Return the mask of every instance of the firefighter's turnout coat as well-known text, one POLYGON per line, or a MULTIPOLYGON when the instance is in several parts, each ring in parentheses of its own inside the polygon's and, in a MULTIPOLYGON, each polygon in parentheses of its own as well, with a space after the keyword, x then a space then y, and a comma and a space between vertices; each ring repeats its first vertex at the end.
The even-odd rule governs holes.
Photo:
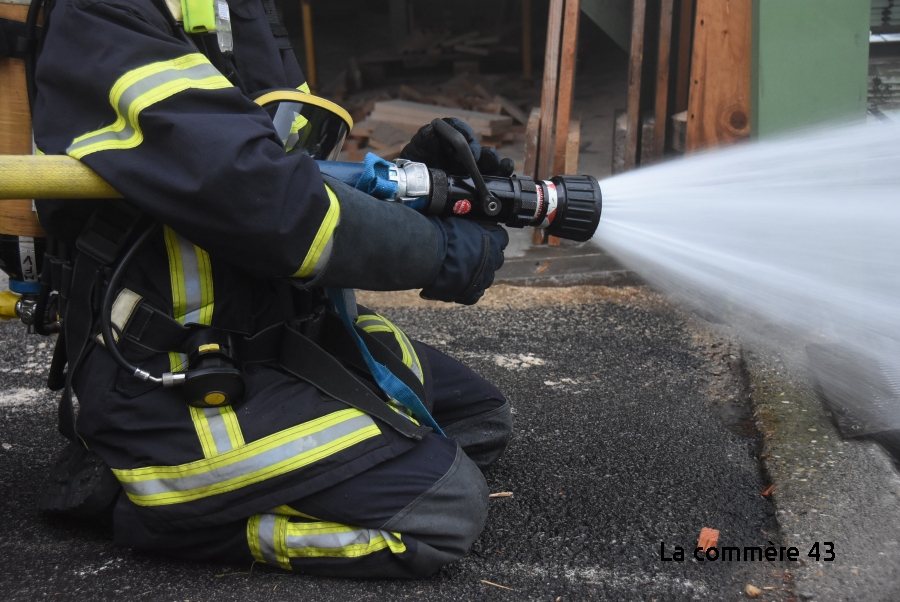
MULTIPOLYGON (((270 88, 308 89, 286 38, 274 38, 271 17, 260 0, 230 0, 234 56, 220 53, 215 35, 188 36, 164 0, 58 0, 48 7, 47 27, 38 62, 34 129, 36 146, 42 154, 74 156, 88 165, 145 214, 164 224, 130 265, 123 284, 139 299, 183 324, 209 325, 247 336, 298 316, 289 277, 312 278, 324 263, 341 211, 339 200, 324 184, 315 162, 303 154, 286 154, 269 116, 252 101, 253 96, 270 88)), ((96 337, 95 328, 75 373, 74 390, 80 403, 77 436, 112 468, 124 491, 117 510, 116 537, 122 544, 197 558, 253 559, 285 568, 297 566, 341 574, 414 576, 427 573, 462 554, 482 527, 486 505, 483 477, 453 441, 431 434, 418 443, 266 362, 245 366, 246 399, 235 407, 198 408, 187 405, 179 392, 137 380, 118 368, 96 337), (404 461, 412 475, 379 476, 379 486, 392 493, 413 486, 416 492, 390 501, 398 508, 363 517, 321 501, 316 515, 298 510, 304 503, 354 482, 374 467, 397 466, 404 461), (409 506, 444 481, 445 503, 467 505, 443 528, 459 541, 444 546, 420 517, 416 523, 409 506), (370 563, 366 569, 344 571, 342 563, 370 563), (410 463, 418 449, 427 449, 427 456, 410 463)), ((39 202, 38 215, 50 234, 72 245, 100 202, 39 202)), ((418 379, 426 380, 431 371, 421 349, 385 318, 363 314, 359 323, 390 345, 418 379)), ((184 370, 187 358, 173 351, 143 358, 139 366, 153 374, 184 370)), ((482 382, 469 401, 493 400, 486 409, 508 425, 508 408, 497 390, 482 382)), ((374 491, 370 488, 341 498, 348 504, 387 504, 392 494, 374 491)), ((502 450, 510 430, 502 425, 475 443, 502 450)), ((456 420, 472 426, 478 412, 470 410, 456 420)), ((422 509, 439 507, 433 502, 418 503, 422 509)))

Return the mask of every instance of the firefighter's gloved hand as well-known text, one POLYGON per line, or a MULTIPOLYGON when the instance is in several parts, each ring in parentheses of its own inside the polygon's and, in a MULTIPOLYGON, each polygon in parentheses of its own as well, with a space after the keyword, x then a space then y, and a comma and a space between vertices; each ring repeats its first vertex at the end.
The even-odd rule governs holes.
POLYGON ((503 252, 510 240, 504 228, 496 224, 476 222, 458 218, 441 218, 429 217, 440 237, 443 260, 437 276, 433 282, 422 290, 421 295, 424 298, 471 305, 475 304, 493 282, 495 273, 503 265, 504 257, 503 252))
MULTIPOLYGON (((456 155, 454 148, 435 131, 432 125, 428 124, 420 129, 402 151, 400 157, 412 161, 424 163, 429 167, 442 170, 451 175, 467 175, 467 171, 456 155)), ((490 146, 483 146, 476 140, 475 133, 469 125, 456 118, 443 118, 444 121, 463 134, 468 143, 480 172, 484 175, 507 177, 514 172, 514 162, 508 158, 501 159, 496 149, 490 146)))

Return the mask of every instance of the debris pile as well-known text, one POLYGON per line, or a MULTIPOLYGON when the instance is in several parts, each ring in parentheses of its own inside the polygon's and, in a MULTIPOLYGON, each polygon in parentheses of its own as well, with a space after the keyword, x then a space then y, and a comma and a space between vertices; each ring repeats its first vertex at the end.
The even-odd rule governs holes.
POLYGON ((402 83, 358 90, 352 94, 340 86, 330 92, 326 89, 324 94, 348 109, 355 123, 340 160, 361 161, 369 151, 389 160, 398 157, 402 149, 419 128, 436 118, 455 117, 467 123, 474 131, 480 142, 500 148, 513 144, 524 148, 525 124, 532 106, 539 104, 539 90, 523 84, 518 79, 495 75, 481 75, 465 73, 441 80, 430 78, 404 78, 402 83))

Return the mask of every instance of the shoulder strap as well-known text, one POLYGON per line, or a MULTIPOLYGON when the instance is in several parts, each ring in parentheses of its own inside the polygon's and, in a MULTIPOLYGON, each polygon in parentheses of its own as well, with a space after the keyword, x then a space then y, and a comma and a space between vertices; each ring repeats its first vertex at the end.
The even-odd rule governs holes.
POLYGON ((330 396, 383 422, 408 438, 420 440, 433 429, 415 424, 404 415, 394 410, 374 393, 339 361, 308 338, 290 328, 286 328, 283 336, 279 365, 290 373, 311 384, 330 396))
POLYGON ((292 48, 288 32, 286 28, 280 21, 277 11, 276 5, 274 0, 261 0, 273 36, 279 49, 283 50, 292 48))
POLYGON ((59 431, 72 441, 76 441, 75 416, 72 400, 72 381, 94 326, 94 318, 103 286, 104 270, 116 262, 143 217, 141 212, 129 203, 119 201, 105 203, 94 212, 75 244, 79 252, 75 265, 63 322, 64 336, 59 340, 64 342, 68 365, 63 393, 59 405, 59 431))

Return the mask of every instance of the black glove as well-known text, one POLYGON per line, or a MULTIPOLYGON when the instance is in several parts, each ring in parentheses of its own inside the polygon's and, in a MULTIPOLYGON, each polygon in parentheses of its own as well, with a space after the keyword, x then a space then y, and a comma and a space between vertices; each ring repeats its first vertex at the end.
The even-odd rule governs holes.
MULTIPOLYGON (((442 170, 451 175, 468 175, 466 169, 457 157, 454 148, 436 132, 430 123, 420 129, 402 151, 400 157, 412 161, 423 163, 430 167, 442 170)), ((467 141, 480 171, 482 175, 508 177, 514 172, 514 162, 508 158, 501 159, 496 149, 490 146, 482 146, 476 139, 474 132, 469 125, 456 118, 443 118, 444 121, 463 134, 467 141)))
POLYGON ((429 217, 441 239, 442 263, 436 279, 420 293, 423 298, 472 305, 476 303, 493 282, 495 273, 503 265, 504 259, 503 252, 510 240, 504 228, 496 224, 472 221, 453 217, 441 219, 429 217))

